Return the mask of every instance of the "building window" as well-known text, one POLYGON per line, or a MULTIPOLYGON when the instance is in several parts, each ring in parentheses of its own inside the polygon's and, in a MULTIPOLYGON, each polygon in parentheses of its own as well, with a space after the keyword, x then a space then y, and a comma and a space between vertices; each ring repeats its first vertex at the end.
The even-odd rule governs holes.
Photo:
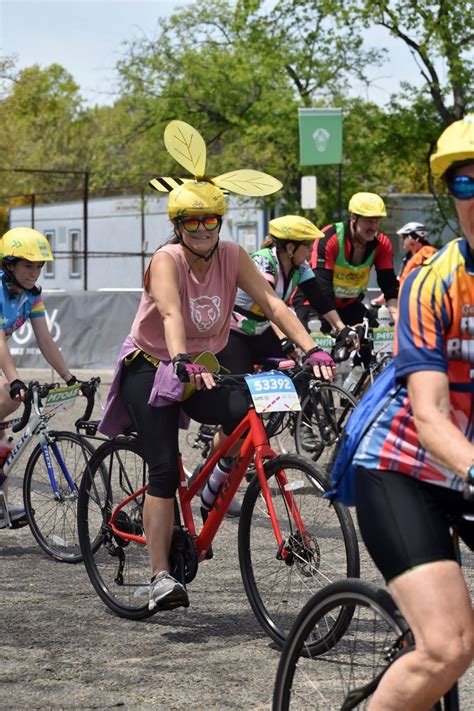
MULTIPOLYGON (((55 261, 46 261, 43 268, 42 273, 43 278, 54 278, 55 274, 55 261)), ((44 230, 43 233, 48 241, 52 252, 54 257, 55 243, 55 234, 54 230, 44 230)))
POLYGON ((70 230, 70 277, 76 278, 81 276, 81 237, 80 230, 70 230))

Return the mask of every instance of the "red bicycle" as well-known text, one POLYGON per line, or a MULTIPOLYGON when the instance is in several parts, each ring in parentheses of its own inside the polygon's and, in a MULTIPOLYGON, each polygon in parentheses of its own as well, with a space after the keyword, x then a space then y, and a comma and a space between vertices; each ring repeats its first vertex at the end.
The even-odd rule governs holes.
MULTIPOLYGON (((244 496, 239 523, 239 557, 242 579, 251 607, 264 630, 277 644, 282 645, 298 612, 314 593, 335 579, 359 576, 359 556, 356 534, 349 511, 342 504, 330 505, 322 496, 332 485, 314 463, 298 455, 288 454, 277 456, 270 446, 264 425, 252 402, 244 376, 214 376, 219 385, 245 388, 249 394, 249 411, 222 447, 211 456, 193 482, 188 485, 180 460, 180 484, 175 504, 176 520, 170 555, 172 574, 186 585, 194 579, 200 562, 212 556, 212 543, 231 500, 242 482, 251 462, 255 472, 244 496), (243 437, 243 442, 238 458, 220 489, 210 512, 203 512, 203 521, 198 531, 191 504, 218 461, 243 437)), ((146 491, 147 469, 136 438, 121 436, 101 444, 90 461, 81 483, 78 505, 79 539, 86 569, 97 594, 114 613, 130 619, 141 619, 176 605, 175 601, 167 599, 150 612, 148 608, 149 563, 143 526, 143 504, 146 491)))

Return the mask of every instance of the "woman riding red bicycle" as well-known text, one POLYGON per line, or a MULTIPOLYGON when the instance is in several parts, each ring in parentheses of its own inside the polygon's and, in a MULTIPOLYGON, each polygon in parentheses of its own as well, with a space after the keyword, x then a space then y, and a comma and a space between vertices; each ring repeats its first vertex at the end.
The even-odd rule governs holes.
MULTIPOLYGON (((173 157, 187 168, 199 165, 202 172, 182 184, 167 178, 157 179, 151 183, 160 190, 164 184, 175 186, 169 193, 168 212, 174 231, 173 238, 155 252, 145 275, 142 299, 130 333, 123 345, 100 430, 111 437, 134 428, 149 468, 149 487, 144 506, 144 522, 151 567, 150 610, 161 600, 169 595, 187 604, 187 595, 183 586, 169 574, 169 552, 173 528, 175 495, 179 481, 178 448, 178 429, 182 412, 198 421, 222 425, 224 437, 232 431, 248 410, 247 399, 241 390, 216 389, 212 373, 204 366, 193 362, 193 357, 205 351, 218 352, 226 346, 237 288, 243 289, 261 306, 263 313, 306 353, 306 363, 312 366, 317 377, 332 378, 332 360, 317 348, 297 318, 276 295, 244 250, 235 243, 219 241, 219 233, 226 208, 225 195, 217 184, 241 194, 266 195, 281 188, 280 182, 258 171, 234 171, 228 185, 224 177, 203 180, 205 161, 199 164, 200 156, 192 156, 193 146, 204 144, 198 133, 185 122, 173 121, 165 129, 165 145, 173 157), (184 381, 189 381, 197 390, 182 402, 184 381), (183 136, 190 154, 185 161, 182 157, 183 136)), ((226 462, 218 462, 217 467, 225 472, 226 462)))

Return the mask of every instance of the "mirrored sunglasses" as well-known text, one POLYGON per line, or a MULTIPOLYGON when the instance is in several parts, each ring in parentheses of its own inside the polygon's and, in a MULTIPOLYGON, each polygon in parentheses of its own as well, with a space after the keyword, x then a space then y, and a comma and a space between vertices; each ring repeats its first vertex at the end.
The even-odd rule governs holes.
POLYGON ((179 220, 179 224, 189 233, 194 233, 198 230, 201 224, 208 231, 212 231, 217 230, 221 223, 220 217, 211 215, 207 216, 199 217, 190 217, 179 220))
POLYGON ((456 199, 463 200, 468 200, 474 198, 474 177, 463 175, 459 175, 448 181, 447 185, 449 191, 456 199))

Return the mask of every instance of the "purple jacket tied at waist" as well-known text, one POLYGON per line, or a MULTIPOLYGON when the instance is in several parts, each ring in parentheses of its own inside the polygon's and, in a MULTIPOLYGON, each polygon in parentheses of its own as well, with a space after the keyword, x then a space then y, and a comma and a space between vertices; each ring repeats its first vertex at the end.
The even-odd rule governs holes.
MULTIPOLYGON (((133 429, 133 423, 130 414, 122 396, 120 385, 124 359, 138 348, 128 335, 122 346, 107 399, 103 415, 98 428, 100 432, 110 437, 128 433, 133 429)), ((163 407, 182 401, 184 385, 175 374, 173 365, 171 361, 164 362, 160 361, 156 371, 153 385, 148 402, 151 407, 163 407)), ((182 412, 180 427, 187 428, 189 424, 189 418, 182 412)))

